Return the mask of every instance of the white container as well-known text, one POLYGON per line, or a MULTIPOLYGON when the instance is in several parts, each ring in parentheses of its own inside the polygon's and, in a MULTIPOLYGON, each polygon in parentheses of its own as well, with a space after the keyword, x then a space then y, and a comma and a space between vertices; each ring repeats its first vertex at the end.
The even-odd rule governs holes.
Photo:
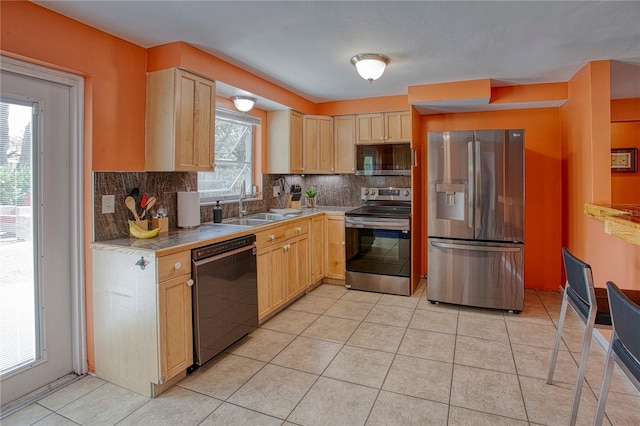
POLYGON ((193 228, 200 225, 200 204, 199 193, 196 191, 191 191, 189 192, 177 192, 177 226, 181 228, 193 228))

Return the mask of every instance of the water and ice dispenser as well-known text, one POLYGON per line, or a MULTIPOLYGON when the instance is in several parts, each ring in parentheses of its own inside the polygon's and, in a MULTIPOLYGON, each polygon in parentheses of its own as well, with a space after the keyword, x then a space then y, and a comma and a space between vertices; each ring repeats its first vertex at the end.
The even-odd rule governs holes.
POLYGON ((466 194, 466 185, 462 183, 436 183, 437 218, 440 219, 456 220, 465 221, 466 194))

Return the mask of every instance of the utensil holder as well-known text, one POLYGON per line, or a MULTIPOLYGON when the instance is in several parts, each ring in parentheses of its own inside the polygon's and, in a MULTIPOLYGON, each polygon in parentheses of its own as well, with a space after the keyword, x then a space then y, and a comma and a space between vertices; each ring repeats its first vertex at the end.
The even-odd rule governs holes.
MULTIPOLYGON (((139 220, 141 221, 134 221, 136 225, 137 226, 142 229, 144 230, 148 230, 148 221, 144 220, 139 220)), ((130 235, 133 236, 133 233, 132 235, 130 231, 130 235)))
POLYGON ((168 232, 169 228, 168 223, 168 217, 163 217, 159 218, 152 218, 152 229, 160 228, 160 233, 164 233, 168 232))

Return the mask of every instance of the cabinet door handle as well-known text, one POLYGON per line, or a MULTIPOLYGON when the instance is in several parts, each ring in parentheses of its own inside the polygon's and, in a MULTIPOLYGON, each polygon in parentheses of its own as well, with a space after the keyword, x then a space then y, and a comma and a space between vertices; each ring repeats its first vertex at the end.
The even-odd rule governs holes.
POLYGON ((190 287, 194 285, 194 281, 193 279, 189 279, 187 282, 187 285, 190 287))
POLYGON ((176 270, 178 270, 182 268, 182 264, 179 262, 177 262, 174 266, 176 270))
POLYGON ((342 245, 344 246, 345 245, 345 241, 342 241, 342 245))

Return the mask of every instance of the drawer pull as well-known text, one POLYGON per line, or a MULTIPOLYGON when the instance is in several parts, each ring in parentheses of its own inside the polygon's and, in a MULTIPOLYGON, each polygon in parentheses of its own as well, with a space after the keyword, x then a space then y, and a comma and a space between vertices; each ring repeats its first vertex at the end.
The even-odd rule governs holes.
POLYGON ((301 232, 302 231, 302 227, 298 227, 296 228, 297 232, 301 232))
POLYGON ((176 264, 174 266, 176 270, 178 270, 182 268, 182 266, 181 262, 176 262, 176 264))
POLYGON ((194 280, 192 279, 190 279, 187 281, 187 285, 190 287, 192 287, 194 284, 194 280))
POLYGON ((274 240, 275 239, 275 235, 273 234, 272 233, 269 237, 270 240, 274 240))

